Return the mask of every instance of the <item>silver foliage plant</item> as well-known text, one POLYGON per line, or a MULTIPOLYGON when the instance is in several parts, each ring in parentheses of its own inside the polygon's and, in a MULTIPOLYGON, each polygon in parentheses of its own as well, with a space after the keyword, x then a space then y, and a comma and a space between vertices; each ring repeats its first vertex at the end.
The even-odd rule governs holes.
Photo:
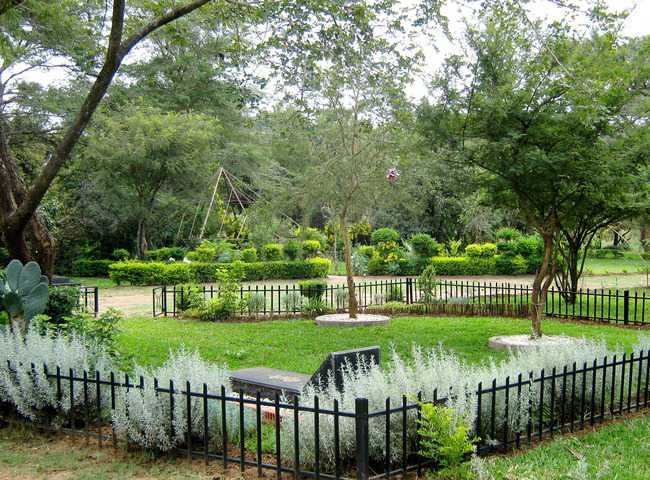
MULTIPOLYGON (((84 370, 91 380, 98 372, 102 378, 106 378, 113 366, 109 356, 101 347, 89 345, 80 338, 74 335, 66 337, 59 335, 41 335, 35 327, 25 331, 3 327, 0 330, 0 399, 13 404, 21 415, 34 420, 47 408, 63 414, 68 414, 72 405, 79 407, 85 402, 83 388, 77 388, 70 394, 69 382, 61 380, 62 389, 57 393, 56 379, 46 377, 46 369, 51 374, 55 374, 57 365, 62 376, 69 376, 71 369, 75 377, 82 378, 84 370)), ((90 395, 89 403, 96 403, 96 396, 90 395)))
MULTIPOLYGON (((482 382, 483 389, 489 388, 495 378, 498 385, 503 385, 507 376, 513 384, 521 372, 523 380, 527 380, 531 371, 537 379, 542 368, 548 377, 554 367, 559 375, 566 364, 569 373, 575 361, 578 371, 586 364, 591 367, 595 358, 600 366, 605 356, 610 362, 616 353, 621 361, 623 348, 609 349, 604 341, 584 341, 576 344, 541 348, 523 352, 514 352, 506 359, 499 362, 491 361, 480 364, 469 364, 456 355, 440 347, 427 350, 413 345, 411 359, 407 361, 393 351, 388 363, 380 368, 376 363, 364 364, 357 370, 345 369, 342 391, 336 391, 331 380, 326 387, 308 386, 301 396, 301 405, 313 407, 315 395, 319 397, 319 408, 331 410, 336 399, 341 411, 354 412, 356 398, 368 398, 370 412, 385 410, 388 397, 392 409, 401 406, 404 396, 410 405, 415 402, 420 394, 423 401, 432 401, 435 388, 438 399, 446 399, 446 404, 453 409, 457 421, 466 423, 473 431, 477 417, 477 385, 482 382)), ((534 383, 532 387, 523 387, 520 395, 509 395, 508 424, 513 431, 525 432, 529 417, 529 401, 534 414, 540 410, 540 383, 534 383)), ((334 465, 334 415, 321 414, 319 418, 320 438, 320 461, 325 465, 334 465)), ((386 455, 386 418, 382 415, 369 419, 370 458, 381 459, 386 455)), ((301 463, 308 465, 314 463, 314 449, 303 447, 314 444, 314 413, 303 413, 299 425, 301 463)), ((340 417, 339 422, 341 459, 355 458, 355 431, 353 418, 340 417)), ((395 462, 402 460, 402 413, 395 413, 390 416, 390 457, 395 462)), ((288 415, 282 423, 283 454, 289 462, 293 457, 293 419, 288 415)), ((482 395, 482 438, 489 442, 497 442, 487 435, 487 422, 491 409, 491 395, 482 395)), ((497 429, 504 425, 506 408, 505 394, 496 394, 495 408, 497 429)), ((606 411, 609 411, 611 383, 621 386, 621 368, 619 364, 614 380, 610 367, 605 378, 606 392, 606 411)), ((407 416, 408 437, 413 438, 416 430, 416 410, 412 409, 407 416)), ((650 337, 639 337, 638 343, 633 347, 634 352, 650 350, 650 337)), ((588 372, 584 380, 585 398, 591 398, 592 372, 588 372)), ((546 381, 544 387, 544 408, 549 408, 551 381, 546 381)), ((600 370, 596 375, 596 396, 600 399, 603 378, 600 370)), ((582 375, 576 375, 575 393, 581 392, 583 380, 582 375)), ((620 401, 620 391, 614 394, 614 404, 620 401)), ((571 377, 567 382, 567 391, 571 391, 571 377)), ((560 384, 556 382, 555 391, 559 392, 560 384)), ((636 373, 631 381, 636 382, 636 373)))
MULTIPOLYGON (((131 442, 145 448, 166 451, 187 441, 187 388, 190 392, 201 394, 205 385, 208 395, 220 395, 222 385, 227 396, 233 396, 230 380, 230 374, 225 366, 216 366, 205 361, 195 352, 190 352, 183 349, 171 353, 169 358, 163 366, 156 368, 136 366, 131 382, 135 382, 140 388, 120 389, 112 419, 116 433, 131 442), (158 392, 155 388, 154 379, 158 382, 158 392)), ((213 444, 211 448, 220 448, 222 428, 221 400, 209 399, 207 413, 208 421, 208 435, 213 444)), ((190 396, 191 427, 192 435, 201 438, 204 430, 204 406, 202 397, 190 396)), ((226 408, 226 424, 228 436, 231 441, 239 438, 239 411, 234 403, 228 402, 226 408)), ((253 412, 246 408, 245 415, 245 430, 254 426, 253 412)))

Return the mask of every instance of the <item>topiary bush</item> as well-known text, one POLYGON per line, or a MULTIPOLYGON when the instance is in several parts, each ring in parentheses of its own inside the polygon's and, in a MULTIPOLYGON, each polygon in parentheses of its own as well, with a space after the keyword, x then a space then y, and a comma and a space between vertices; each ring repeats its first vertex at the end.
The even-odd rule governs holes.
POLYGON ((381 228, 372 232, 371 236, 371 240, 373 244, 377 244, 391 242, 398 242, 400 237, 399 233, 395 230, 391 228, 381 228))
POLYGON ((267 261, 277 261, 282 260, 283 254, 283 246, 278 243, 269 243, 262 246, 260 252, 262 260, 267 261))
POLYGON ((180 247, 163 247, 158 249, 148 250, 146 254, 147 259, 158 261, 167 261, 170 259, 179 260, 183 260, 187 253, 187 249, 180 247))
POLYGON ((311 258, 319 255, 321 247, 321 243, 316 240, 304 240, 301 246, 303 254, 305 258, 311 258))
POLYGON ((511 255, 499 255, 496 259, 495 265, 497 274, 504 275, 518 275, 527 273, 528 269, 528 261, 520 255, 511 255))
POLYGON ((515 228, 511 227, 502 227, 495 232, 496 239, 502 241, 509 242, 517 240, 523 236, 520 231, 515 228))
POLYGON ((356 250, 359 254, 364 256, 369 260, 377 255, 376 248, 370 245, 365 245, 363 246, 359 246, 356 250))
POLYGON ((429 258, 440 254, 442 249, 440 244, 437 243, 430 235, 423 233, 419 233, 411 236, 408 243, 410 244, 414 253, 418 256, 426 258, 429 258))
POLYGON ((255 247, 250 247, 242 250, 241 255, 241 260, 247 263, 252 263, 258 261, 257 250, 255 247))
POLYGON ((327 281, 323 280, 307 280, 299 282, 300 294, 310 300, 316 298, 321 299, 327 288, 327 281))
POLYGON ((300 256, 301 248, 301 243, 295 240, 289 240, 283 247, 283 251, 284 255, 287 260, 296 260, 300 256))
POLYGON ((494 257, 497 253, 497 247, 494 243, 474 244, 470 244, 465 247, 465 252, 468 257, 475 258, 490 258, 494 257))
POLYGON ((130 258, 130 254, 128 250, 122 248, 118 248, 113 250, 111 257, 115 260, 120 261, 127 260, 130 258))
POLYGON ((430 260, 430 264, 434 267, 438 275, 448 275, 452 276, 469 275, 496 275, 496 258, 464 257, 434 257, 430 260))

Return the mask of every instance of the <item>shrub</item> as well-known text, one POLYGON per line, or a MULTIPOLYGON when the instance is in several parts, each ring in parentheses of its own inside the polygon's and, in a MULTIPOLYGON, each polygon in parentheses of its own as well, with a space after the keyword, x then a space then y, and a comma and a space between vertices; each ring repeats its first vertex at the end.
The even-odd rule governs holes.
POLYGON ((522 235, 516 228, 510 227, 502 227, 496 231, 496 236, 495 234, 497 240, 501 240, 507 242, 509 242, 520 239, 522 235))
POLYGON ((494 257, 489 259, 485 258, 455 257, 434 257, 429 261, 439 275, 492 275, 496 274, 496 260, 494 257))
POLYGON ((200 308, 200 316, 201 320, 212 321, 220 321, 229 319, 239 312, 242 306, 242 302, 240 298, 242 273, 240 268, 233 268, 227 270, 217 271, 217 277, 219 284, 219 288, 218 295, 207 302, 200 308))
POLYGON ((257 261, 258 257, 257 256, 257 249, 254 247, 250 247, 242 250, 241 255, 241 260, 247 263, 252 263, 257 261))
POLYGON ((171 257, 175 260, 183 260, 187 253, 187 249, 180 247, 162 247, 162 248, 150 250, 147 251, 146 256, 148 259, 156 261, 168 261, 171 257))
POLYGON ((370 245, 363 245, 365 246, 361 246, 357 247, 356 252, 365 257, 369 260, 376 256, 377 254, 375 247, 374 247, 370 245))
POLYGON ((112 255, 111 255, 114 260, 120 261, 127 260, 130 258, 130 254, 128 250, 122 248, 118 248, 113 250, 112 255))
POLYGON ((501 255, 496 258, 495 268, 496 266, 496 273, 502 275, 515 275, 528 273, 528 261, 520 255, 501 255))
POLYGON ((519 238, 516 242, 515 252, 520 255, 526 258, 534 256, 541 256, 543 251, 543 242, 541 238, 537 235, 530 235, 519 238))
POLYGON ((441 247, 430 235, 423 233, 419 233, 411 236, 409 242, 415 254, 421 257, 429 258, 440 254, 441 247))
POLYGON ((264 311, 266 307, 266 296, 262 293, 249 293, 244 299, 245 306, 247 311, 249 315, 254 316, 264 311))
POLYGON ((78 287, 72 286, 63 286, 57 287, 49 286, 49 295, 46 308, 44 313, 54 321, 55 323, 63 319, 63 317, 71 315, 77 306, 79 299, 80 291, 78 287))
POLYGON ((403 293, 401 285, 391 285, 386 294, 385 298, 386 302, 403 302, 403 293))
POLYGON ((187 253, 187 257, 189 260, 203 262, 211 262, 215 261, 219 253, 218 245, 208 240, 203 240, 194 250, 187 253))
POLYGON ((282 259, 283 255, 283 248, 281 244, 275 243, 269 243, 262 246, 260 253, 263 260, 268 261, 277 261, 282 259))
POLYGON ((188 283, 180 286, 179 291, 176 296, 176 308, 181 312, 188 311, 186 310, 201 308, 205 302, 203 288, 201 285, 194 283, 188 283))
POLYGON ((364 276, 368 274, 368 258, 364 255, 360 254, 357 250, 352 255, 352 268, 355 275, 359 275, 364 276))
POLYGON ((436 275, 436 268, 432 265, 428 265, 417 279, 417 284, 422 294, 421 301, 426 304, 434 304, 437 298, 436 289, 438 282, 436 275))
POLYGON ((486 243, 484 244, 470 244, 465 247, 465 252, 468 257, 475 258, 491 258, 495 256, 497 252, 497 246, 492 243, 486 243))
POLYGON ((284 245, 283 250, 284 256, 289 260, 295 260, 299 257, 301 248, 299 241, 291 240, 284 245))
POLYGON ((326 303, 322 298, 310 298, 302 305, 302 313, 308 317, 317 316, 325 313, 328 311, 326 303))
POLYGON ((306 240, 302 242, 302 251, 305 258, 311 258, 316 256, 320 253, 321 245, 319 241, 313 240, 306 240))
POLYGON ((323 280, 307 280, 299 282, 299 286, 301 295, 309 299, 317 298, 321 299, 327 288, 327 282, 323 280))
POLYGON ((273 279, 286 279, 319 278, 326 277, 331 267, 331 261, 323 258, 314 258, 309 260, 246 263, 242 262, 234 262, 227 264, 194 262, 190 264, 180 263, 141 262, 137 261, 117 262, 111 266, 110 278, 118 284, 127 283, 134 285, 171 285, 192 282, 213 282, 217 280, 219 272, 235 268, 240 269, 243 273, 243 279, 250 281, 273 279))
POLYGON ((114 263, 114 260, 102 259, 103 260, 85 259, 78 259, 72 262, 72 271, 73 275, 84 277, 105 277, 109 275, 110 266, 114 263))
POLYGON ((391 242, 398 242, 400 237, 399 233, 395 230, 391 228, 381 228, 372 232, 371 236, 371 240, 373 244, 377 244, 391 242))
POLYGON ((448 251, 449 255, 455 257, 455 256, 459 256, 460 252, 460 249, 462 245, 462 241, 460 240, 450 240, 448 243, 448 251))
POLYGON ((463 473, 463 464, 467 465, 468 455, 475 450, 476 439, 470 436, 470 430, 467 424, 455 418, 454 411, 450 408, 429 403, 421 403, 420 416, 417 421, 418 427, 417 432, 421 440, 420 447, 420 455, 434 461, 438 468, 436 475, 442 478, 468 478, 463 473))
POLYGON ((348 307, 349 299, 349 293, 347 288, 340 288, 335 291, 335 301, 337 310, 343 310, 348 307))
POLYGON ((304 301, 304 297, 297 291, 291 291, 283 295, 281 300, 284 311, 290 313, 301 312, 304 301))
POLYGON ((510 254, 515 255, 517 246, 514 242, 499 241, 497 244, 497 253, 501 255, 504 254, 510 254))

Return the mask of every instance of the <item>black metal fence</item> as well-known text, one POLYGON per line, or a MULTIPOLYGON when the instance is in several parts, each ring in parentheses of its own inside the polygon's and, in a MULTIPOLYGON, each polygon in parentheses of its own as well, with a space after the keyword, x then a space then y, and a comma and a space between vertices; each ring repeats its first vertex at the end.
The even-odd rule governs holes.
MULTIPOLYGON (((424 304, 529 306, 532 290, 531 286, 520 284, 445 280, 439 281, 428 289, 423 288, 417 277, 363 282, 355 284, 357 300, 361 309, 380 307, 388 303, 399 302, 407 305, 424 304)), ((650 322, 650 297, 645 290, 593 289, 581 289, 574 293, 551 288, 546 295, 545 315, 558 317, 584 319, 633 325, 644 325, 650 322)), ((298 284, 286 285, 258 285, 241 287, 239 294, 242 304, 239 315, 256 316, 279 316, 301 314, 305 299, 298 284)), ((175 316, 184 309, 189 297, 187 287, 181 286, 162 286, 153 289, 153 316, 175 316)), ((347 295, 348 289, 346 285, 329 285, 321 289, 320 298, 325 308, 335 311, 344 311, 347 307, 347 295)), ((212 285, 199 286, 202 298, 207 301, 219 295, 220 287, 212 285)), ((486 309, 476 309, 479 314, 486 309)), ((525 312, 524 308, 514 311, 525 312)), ((465 313, 471 313, 469 307, 465 313)))
MULTIPOLYGON (((153 388, 155 398, 167 407, 168 418, 161 427, 173 437, 177 425, 186 425, 184 439, 175 448, 189 457, 220 461, 224 468, 235 465, 241 469, 254 468, 260 476, 265 471, 274 471, 279 479, 285 473, 295 477, 381 479, 413 471, 421 473, 424 468, 435 463, 421 456, 417 422, 422 416, 422 404, 405 395, 396 401, 387 398, 380 409, 370 410, 368 398, 356 398, 353 410, 342 410, 337 401, 327 402, 317 397, 307 401, 298 397, 286 401, 277 396, 271 400, 230 392, 223 387, 217 392, 209 391, 207 385, 176 384, 172 381, 161 386, 156 378, 130 379, 128 375, 102 377, 98 372, 63 371, 42 366, 43 372, 55 392, 59 405, 69 401, 64 427, 96 438, 101 446, 105 441, 116 446, 123 440, 111 426, 110 419, 129 390, 153 388), (325 460, 321 455, 325 442, 334 459, 325 460), (292 440, 290 452, 282 451, 287 435, 292 440), (218 435, 211 437, 211 423, 218 423, 218 435), (254 420, 248 431, 244 424, 251 415, 254 420), (229 433, 233 425, 246 434, 229 433), (344 443, 342 437, 344 430, 349 435, 344 443)), ((650 354, 643 351, 620 357, 595 359, 591 362, 520 375, 516 379, 494 380, 486 387, 480 382, 475 390, 462 393, 475 399, 476 416, 473 429, 478 441, 478 454, 513 449, 549 437, 599 423, 606 419, 648 407, 650 379, 650 354)), ((418 394, 418 399, 427 398, 427 403, 444 404, 458 399, 454 391, 438 392, 432 384, 431 395, 418 394)), ((18 377, 17 367, 7 363, 8 370, 18 377)), ((31 375, 37 376, 36 366, 31 364, 31 375)))

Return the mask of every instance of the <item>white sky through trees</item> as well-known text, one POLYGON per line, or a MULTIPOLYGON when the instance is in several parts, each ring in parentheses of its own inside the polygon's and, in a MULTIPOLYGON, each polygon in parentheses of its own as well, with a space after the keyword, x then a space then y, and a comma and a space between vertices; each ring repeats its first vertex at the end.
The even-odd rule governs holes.
MULTIPOLYGON (((445 57, 452 53, 463 53, 453 38, 449 39, 435 28, 431 26, 431 33, 420 31, 411 39, 422 51, 425 57, 419 73, 415 75, 407 93, 414 101, 429 95, 428 87, 431 76, 435 73, 442 63, 445 57)), ((650 35, 650 0, 605 0, 606 5, 613 11, 629 10, 631 13, 624 23, 623 35, 632 37, 650 35)), ((442 11, 449 19, 449 26, 452 36, 459 38, 463 35, 465 18, 472 19, 474 9, 478 7, 478 2, 459 0, 452 0, 442 11)), ((531 19, 561 20, 567 17, 567 11, 555 6, 548 0, 535 0, 528 5, 531 19)), ((57 68, 46 71, 32 71, 29 75, 21 76, 22 80, 35 81, 44 85, 53 84, 59 84, 66 81, 68 74, 66 70, 57 68)), ((268 105, 273 103, 272 97, 282 97, 273 91, 278 85, 274 82, 270 82, 263 94, 267 98, 268 105)), ((403 4, 407 9, 412 3, 415 7, 419 0, 403 0, 403 4)), ((134 52, 124 63, 143 57, 138 52, 134 52)), ((578 23, 582 20, 572 20, 578 23)))

